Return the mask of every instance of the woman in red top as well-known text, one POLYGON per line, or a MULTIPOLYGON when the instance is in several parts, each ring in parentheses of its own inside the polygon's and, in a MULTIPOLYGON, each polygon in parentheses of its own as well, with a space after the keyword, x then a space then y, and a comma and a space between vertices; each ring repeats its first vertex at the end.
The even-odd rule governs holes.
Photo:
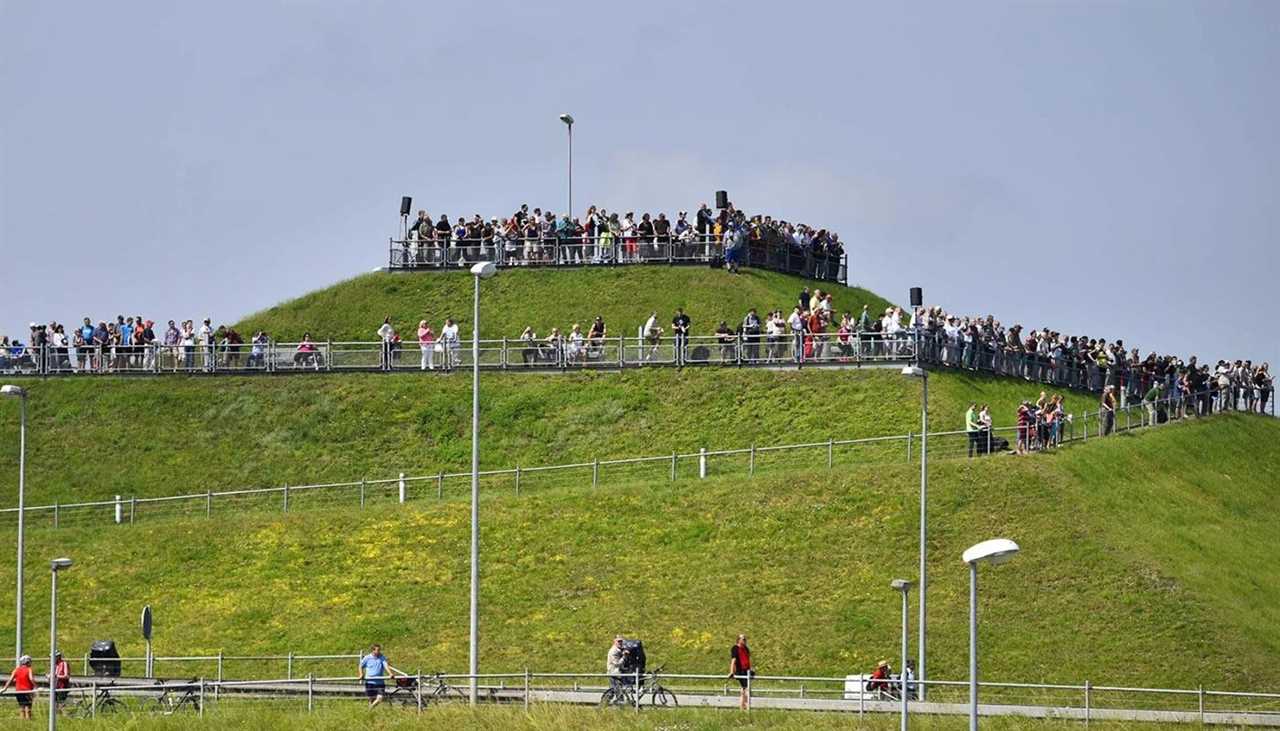
POLYGON ((15 695, 20 711, 20 717, 27 720, 32 718, 31 709, 34 696, 35 686, 31 668, 32 658, 24 654, 19 660, 19 665, 13 671, 8 679, 0 690, 0 695, 12 686, 16 690, 15 695))
POLYGON ((745 634, 739 634, 735 645, 730 648, 731 659, 729 677, 737 679, 741 686, 740 695, 740 708, 746 710, 748 706, 749 678, 755 674, 751 662, 750 651, 747 645, 745 634))

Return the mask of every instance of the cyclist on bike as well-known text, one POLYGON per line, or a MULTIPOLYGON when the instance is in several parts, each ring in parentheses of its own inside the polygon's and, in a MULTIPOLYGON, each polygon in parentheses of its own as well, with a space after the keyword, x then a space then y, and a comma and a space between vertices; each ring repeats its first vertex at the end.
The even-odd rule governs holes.
POLYGON ((385 697, 386 678, 395 676, 408 677, 402 672, 390 665, 388 659, 383 655, 379 644, 373 644, 369 653, 361 659, 359 667, 359 679, 364 682, 365 693, 370 702, 369 707, 371 708, 379 704, 385 697))

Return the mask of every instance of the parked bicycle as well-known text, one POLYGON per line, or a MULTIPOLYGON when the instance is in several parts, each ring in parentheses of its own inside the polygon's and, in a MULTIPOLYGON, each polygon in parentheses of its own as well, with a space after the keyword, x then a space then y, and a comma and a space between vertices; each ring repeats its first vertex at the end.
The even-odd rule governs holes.
POLYGON ((71 718, 90 718, 96 715, 120 713, 126 711, 126 706, 122 701, 112 696, 108 685, 98 687, 95 695, 91 688, 80 688, 77 701, 68 708, 67 713, 71 718))
POLYGON ((605 690, 601 697, 599 705, 603 708, 612 707, 633 707, 647 703, 652 706, 665 707, 677 707, 678 703, 675 694, 661 685, 658 678, 664 667, 660 666, 653 671, 640 675, 638 689, 630 676, 620 676, 611 679, 610 687, 605 690))
MULTIPOLYGON (((456 687, 449 684, 445 676, 439 672, 422 678, 420 684, 418 678, 411 676, 396 677, 395 687, 386 694, 386 700, 396 704, 416 707, 418 703, 419 688, 421 684, 421 702, 423 707, 442 702, 467 700, 469 696, 467 689, 456 687)), ((492 691, 486 693, 492 700, 492 691)))
POLYGON ((199 713, 200 707, 200 700, 198 692, 199 684, 199 678, 192 678, 188 683, 169 685, 162 680, 157 680, 157 685, 162 688, 161 695, 156 699, 146 706, 146 710, 151 713, 158 713, 162 715, 171 715, 184 709, 199 713))

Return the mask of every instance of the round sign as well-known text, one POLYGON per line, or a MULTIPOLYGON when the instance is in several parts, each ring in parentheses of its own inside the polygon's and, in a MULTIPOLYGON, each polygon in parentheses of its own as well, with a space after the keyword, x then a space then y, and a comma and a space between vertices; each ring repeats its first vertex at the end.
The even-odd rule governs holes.
POLYGON ((142 611, 141 618, 141 630, 143 638, 149 641, 152 636, 152 610, 150 605, 145 605, 142 611))

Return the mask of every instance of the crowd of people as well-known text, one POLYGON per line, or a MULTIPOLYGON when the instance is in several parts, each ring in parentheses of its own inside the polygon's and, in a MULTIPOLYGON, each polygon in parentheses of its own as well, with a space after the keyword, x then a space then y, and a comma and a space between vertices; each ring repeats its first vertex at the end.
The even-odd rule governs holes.
MULTIPOLYGON (((397 265, 461 265, 483 260, 533 264, 546 263, 588 264, 625 263, 656 259, 709 260, 723 254, 726 267, 735 272, 753 252, 766 256, 770 251, 782 251, 803 259, 817 257, 824 268, 833 260, 837 268, 844 248, 837 233, 761 214, 750 215, 731 206, 713 209, 703 202, 691 220, 687 211, 679 211, 673 219, 663 214, 608 211, 603 206, 590 206, 583 216, 560 215, 524 204, 508 217, 459 216, 451 221, 447 215, 435 217, 424 209, 408 224, 397 265)), ((825 268, 816 276, 828 274, 825 268)))
MULTIPOLYGON (((853 360, 878 357, 919 357, 926 363, 1016 377, 1053 386, 1098 392, 1104 430, 1115 407, 1146 400, 1153 392, 1169 403, 1163 418, 1225 410, 1267 411, 1275 389, 1269 363, 1219 360, 1215 365, 1126 347, 1123 341, 1062 333, 1044 327, 1026 332, 1020 324, 1006 327, 993 317, 959 317, 938 307, 918 308, 908 314, 894 306, 874 313, 865 305, 858 314, 836 311, 831 293, 805 286, 791 308, 749 309, 738 321, 714 321, 699 342, 689 345, 696 329, 690 314, 677 307, 668 323, 654 310, 635 331, 640 360, 682 364, 710 362, 770 363, 853 360)), ((280 350, 265 331, 256 332, 247 340, 233 327, 204 320, 168 320, 164 329, 145 317, 118 315, 113 321, 84 318, 79 326, 31 323, 27 341, 0 336, 0 372, 60 372, 199 371, 266 369, 268 352, 280 350)), ((541 335, 530 325, 516 336, 520 365, 560 364, 575 365, 604 360, 611 332, 599 314, 587 325, 577 322, 541 335)), ((451 370, 462 361, 459 323, 447 317, 437 330, 425 319, 403 336, 389 315, 371 335, 381 343, 380 367, 388 371, 404 367, 403 350, 415 341, 420 353, 416 364, 423 370, 451 370)), ((300 342, 290 345, 294 368, 322 370, 332 353, 306 332, 300 342)), ((1027 444, 1055 444, 1061 428, 1057 409, 1044 396, 1029 405, 1028 423, 1045 422, 1046 438, 1027 439, 1027 444)))

